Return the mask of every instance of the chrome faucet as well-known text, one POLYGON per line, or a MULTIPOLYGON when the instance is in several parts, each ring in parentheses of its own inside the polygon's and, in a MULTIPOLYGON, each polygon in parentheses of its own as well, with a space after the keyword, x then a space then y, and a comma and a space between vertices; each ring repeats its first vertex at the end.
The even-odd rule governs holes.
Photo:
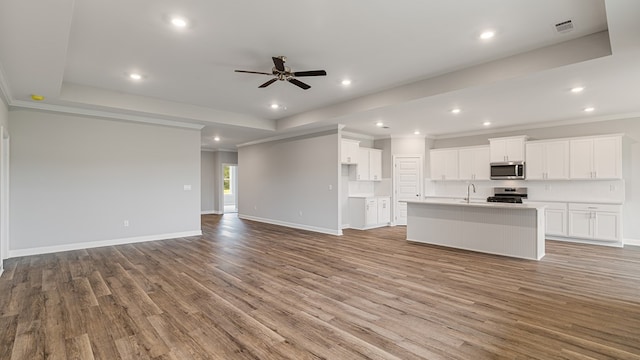
POLYGON ((471 186, 473 188, 473 192, 476 193, 476 188, 474 184, 472 183, 470 183, 467 188, 467 195, 466 199, 467 203, 470 203, 470 190, 471 186))

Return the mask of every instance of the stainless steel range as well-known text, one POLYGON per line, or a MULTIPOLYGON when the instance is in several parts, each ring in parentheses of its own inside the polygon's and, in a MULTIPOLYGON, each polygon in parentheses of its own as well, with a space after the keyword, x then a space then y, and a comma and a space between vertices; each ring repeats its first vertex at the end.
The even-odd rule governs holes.
POLYGON ((488 203, 489 202, 514 203, 522 203, 522 200, 527 198, 527 187, 494 187, 494 195, 487 198, 488 203))

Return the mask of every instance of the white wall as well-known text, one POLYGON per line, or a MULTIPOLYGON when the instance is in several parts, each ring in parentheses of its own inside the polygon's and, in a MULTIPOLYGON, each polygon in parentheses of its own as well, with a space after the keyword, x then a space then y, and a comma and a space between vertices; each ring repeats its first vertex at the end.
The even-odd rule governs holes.
MULTIPOLYGON (((637 220, 640 216, 640 117, 630 119, 616 120, 579 124, 548 127, 532 129, 463 137, 435 140, 433 148, 442 148, 479 145, 487 145, 489 138, 519 135, 527 135, 534 140, 584 136, 619 133, 624 133, 623 146, 623 171, 625 191, 624 190, 625 202, 623 209, 623 235, 625 239, 632 239, 640 243, 640 224, 637 220)), ((604 184, 594 182, 595 186, 604 184)), ((534 182, 525 181, 526 185, 534 182)), ((618 196, 617 192, 611 196, 618 196)))
POLYGON ((239 204, 239 217, 334 234, 341 234, 340 226, 338 185, 340 180, 340 158, 338 153, 340 137, 337 130, 241 147, 238 152, 239 204))
POLYGON ((13 256, 95 246, 107 243, 139 241, 196 234, 200 233, 200 132, 192 130, 23 110, 9 112, 11 131, 11 223, 10 251, 13 256), (184 191, 185 185, 191 185, 191 191, 184 191), (124 227, 124 220, 129 220, 129 227, 124 227))
POLYGON ((216 174, 215 165, 216 153, 211 151, 201 151, 201 213, 206 214, 216 213, 215 206, 215 175, 216 174))

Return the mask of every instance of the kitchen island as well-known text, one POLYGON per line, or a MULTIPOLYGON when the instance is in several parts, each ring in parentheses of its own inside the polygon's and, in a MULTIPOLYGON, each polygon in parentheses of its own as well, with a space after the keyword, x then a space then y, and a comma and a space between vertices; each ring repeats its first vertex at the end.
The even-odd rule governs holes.
POLYGON ((539 260, 545 255, 545 218, 544 205, 532 204, 516 204, 479 202, 473 201, 469 203, 463 200, 451 199, 440 199, 436 200, 407 201, 407 241, 443 246, 526 259, 539 260))

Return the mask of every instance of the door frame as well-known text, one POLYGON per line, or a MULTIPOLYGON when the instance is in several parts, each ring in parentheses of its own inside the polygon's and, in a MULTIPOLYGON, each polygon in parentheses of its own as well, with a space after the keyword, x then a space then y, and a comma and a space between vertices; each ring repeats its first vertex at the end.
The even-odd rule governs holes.
POLYGON ((391 226, 396 226, 396 216, 398 209, 397 192, 396 175, 397 163, 398 159, 405 158, 419 158, 419 173, 418 186, 420 190, 419 194, 423 195, 424 191, 424 156, 421 154, 403 154, 401 155, 392 155, 392 196, 391 196, 393 204, 392 208, 391 221, 391 226))
POLYGON ((233 183, 233 189, 235 190, 233 194, 235 202, 236 211, 234 213, 239 213, 238 204, 238 164, 226 163, 222 163, 220 173, 221 173, 220 186, 219 192, 220 196, 219 200, 221 203, 221 213, 224 214, 225 212, 225 205, 224 182, 224 170, 225 166, 235 167, 235 175, 232 179, 233 183))

